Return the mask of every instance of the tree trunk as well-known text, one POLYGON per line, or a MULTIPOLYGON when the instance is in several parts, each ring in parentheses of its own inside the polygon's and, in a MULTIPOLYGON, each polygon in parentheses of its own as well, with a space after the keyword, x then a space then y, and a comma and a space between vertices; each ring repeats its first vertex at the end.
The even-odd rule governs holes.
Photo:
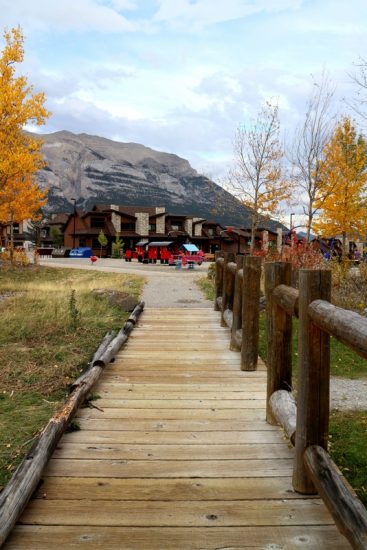
POLYGON ((347 232, 343 231, 342 236, 342 255, 343 261, 347 256, 348 254, 346 248, 346 233, 347 232))
POLYGON ((256 227, 255 212, 252 216, 251 231, 251 239, 250 254, 253 255, 255 246, 255 233, 256 227))
POLYGON ((12 264, 13 264, 14 258, 14 234, 13 215, 11 212, 10 217, 10 259, 12 264))

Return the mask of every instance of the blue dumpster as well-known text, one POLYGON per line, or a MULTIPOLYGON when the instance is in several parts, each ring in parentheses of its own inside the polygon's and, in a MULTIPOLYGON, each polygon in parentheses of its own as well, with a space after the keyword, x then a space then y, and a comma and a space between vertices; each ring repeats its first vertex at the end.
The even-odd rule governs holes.
POLYGON ((77 248, 71 249, 69 256, 71 258, 90 258, 92 255, 92 249, 89 247, 81 247, 77 248))

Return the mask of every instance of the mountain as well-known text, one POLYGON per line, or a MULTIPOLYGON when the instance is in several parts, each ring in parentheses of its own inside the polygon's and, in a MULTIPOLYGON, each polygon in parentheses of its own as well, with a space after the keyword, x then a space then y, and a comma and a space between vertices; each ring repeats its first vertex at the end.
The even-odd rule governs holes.
MULTIPOLYGON (((49 199, 47 210, 53 212, 71 211, 73 205, 71 198, 77 199, 77 207, 86 210, 90 209, 95 203, 148 206, 165 206, 168 213, 192 215, 218 221, 223 224, 246 227, 250 226, 249 210, 240 203, 236 198, 209 179, 197 173, 190 165, 188 161, 175 155, 157 151, 139 144, 131 143, 121 143, 100 137, 83 134, 77 135, 67 131, 62 131, 41 136, 44 140, 43 153, 48 166, 37 174, 41 187, 49 188, 49 199)), ((276 222, 269 221, 262 224, 270 228, 278 226, 276 222)))

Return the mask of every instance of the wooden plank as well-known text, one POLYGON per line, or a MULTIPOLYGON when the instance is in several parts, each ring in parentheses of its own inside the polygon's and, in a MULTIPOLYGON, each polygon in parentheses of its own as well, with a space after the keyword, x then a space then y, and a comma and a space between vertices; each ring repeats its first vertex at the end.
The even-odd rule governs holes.
POLYGON ((181 399, 185 400, 190 399, 199 399, 216 401, 229 400, 265 399, 265 391, 223 392, 223 395, 219 392, 200 392, 190 391, 189 386, 184 392, 185 388, 184 386, 182 392, 164 391, 145 391, 144 393, 136 389, 123 391, 111 385, 106 386, 102 384, 95 386, 94 393, 96 393, 103 397, 108 397, 115 398, 119 395, 121 399, 140 399, 144 400, 157 399, 165 400, 166 399, 181 399))
MULTIPOLYGON (((191 409, 205 409, 213 407, 212 400, 200 399, 148 399, 146 400, 140 399, 108 398, 107 396, 104 398, 100 398, 92 402, 92 405, 96 405, 104 410, 110 407, 114 408, 119 407, 126 407, 132 409, 143 409, 145 410, 170 408, 190 410, 191 409)), ((256 409, 265 410, 265 398, 252 398, 254 399, 230 400, 223 400, 213 406, 221 409, 256 409)))
POLYGON ((206 432, 217 431, 256 431, 261 430, 268 431, 272 431, 272 427, 263 421, 254 419, 246 420, 199 420, 187 420, 184 422, 181 420, 158 420, 154 419, 150 420, 138 419, 114 419, 110 418, 104 419, 92 419, 80 418, 78 421, 82 430, 115 431, 113 430, 122 431, 126 430, 141 431, 177 432, 184 431, 206 432))
POLYGON ((246 398, 245 393, 254 392, 264 394, 264 385, 258 380, 253 379, 246 381, 246 385, 232 384, 224 384, 196 383, 194 382, 186 386, 180 383, 165 384, 160 383, 147 383, 143 382, 135 383, 125 383, 114 380, 110 382, 108 380, 100 382, 97 387, 114 390, 122 395, 126 392, 134 392, 145 393, 149 395, 160 393, 161 394, 178 394, 182 396, 187 393, 203 395, 209 394, 228 399, 234 398, 231 396, 237 396, 237 398, 246 398))
POLYGON ((77 418, 84 419, 145 419, 168 420, 185 420, 190 419, 201 420, 230 420, 234 418, 238 420, 264 419, 265 413, 259 409, 220 409, 222 408, 200 409, 151 409, 147 408, 141 409, 117 408, 109 408, 103 411, 93 408, 83 408, 78 411, 77 418))
POLYGON ((164 479, 168 478, 217 477, 221 478, 242 477, 266 477, 289 476, 292 472, 293 458, 287 459, 276 459, 221 460, 193 460, 189 461, 169 460, 150 461, 138 460, 91 460, 83 459, 77 460, 69 459, 51 459, 45 471, 45 476, 80 477, 94 477, 145 478, 158 477, 164 479))
MULTIPOLYGON (((53 455, 53 458, 61 459, 114 459, 137 460, 208 460, 208 445, 146 445, 142 444, 138 445, 120 444, 85 444, 64 442, 58 446, 53 455)), ((283 443, 277 444, 246 444, 238 445, 234 444, 220 445, 212 445, 210 448, 210 460, 249 459, 260 459, 291 458, 293 455, 290 449, 283 443)))
POLYGON ((166 479, 163 484, 161 479, 75 478, 71 481, 69 477, 45 477, 34 498, 57 500, 92 500, 101 501, 105 500, 182 501, 188 500, 192 502, 199 500, 243 500, 243 495, 246 495, 246 500, 272 499, 297 499, 305 497, 293 491, 291 484, 291 477, 261 478, 210 478, 190 479, 186 478, 166 479))
POLYGON ((102 506, 94 506, 93 501, 61 500, 48 500, 38 499, 31 502, 21 518, 20 523, 25 524, 65 525, 104 526, 208 526, 265 526, 270 524, 275 525, 325 525, 332 524, 332 518, 324 507, 319 499, 296 500, 220 501, 196 501, 194 507, 191 502, 176 501, 173 506, 172 502, 155 501, 153 506, 147 507, 146 502, 136 501, 104 501, 102 506))
POLYGON ((259 547, 266 548, 346 548, 345 540, 338 534, 326 509, 321 500, 296 494, 291 487, 293 452, 285 442, 282 429, 265 424, 265 365, 259 361, 259 373, 240 372, 240 354, 228 351, 229 331, 219 327, 220 313, 199 309, 195 310, 146 310, 128 346, 104 372, 103 382, 92 391, 103 397, 92 402, 97 408, 80 409, 78 421, 83 429, 64 434, 44 475, 43 483, 20 521, 36 525, 18 525, 6 548, 38 549, 80 548, 83 544, 95 549, 162 550, 176 548, 180 550, 259 547), (162 335, 167 336, 167 346, 162 358, 162 335), (187 350, 187 340, 193 345, 187 350))
MULTIPOLYGON (((147 383, 156 384, 163 378, 169 383, 178 383, 187 385, 195 383, 204 383, 209 380, 218 383, 228 381, 240 385, 241 389, 247 390, 248 388, 245 381, 240 377, 234 376, 229 379, 221 375, 216 376, 214 373, 212 377, 209 375, 200 376, 194 373, 176 374, 168 372, 165 374, 152 372, 152 373, 145 376, 141 374, 136 375, 133 373, 126 373, 120 376, 119 377, 119 382, 126 384, 136 384, 147 383)), ((265 377, 261 377, 257 376, 257 381, 265 383, 265 377)), ((111 376, 112 377, 106 378, 106 382, 113 382, 115 377, 111 376)))
POLYGON ((58 550, 63 547, 72 550, 79 550, 81 546, 87 545, 94 550, 121 550, 121 541, 124 541, 124 548, 131 550, 171 550, 175 548, 182 550, 191 550, 195 549, 206 550, 221 549, 269 548, 280 549, 303 548, 330 550, 345 550, 350 548, 343 537, 336 531, 335 526, 283 526, 241 527, 221 527, 201 528, 193 527, 169 528, 153 527, 149 528, 143 527, 135 528, 115 527, 31 526, 20 525, 16 529, 5 550, 15 550, 21 548, 29 550, 58 550))
MULTIPOLYGON (((218 431, 204 432, 192 432, 188 431, 172 432, 163 432, 157 431, 153 432, 127 431, 102 431, 82 430, 65 434, 62 440, 75 441, 82 443, 130 443, 137 444, 141 443, 146 444, 205 444, 210 445, 214 444, 249 443, 279 443, 282 439, 284 433, 280 430, 275 429, 271 431, 240 431, 222 432, 218 431)), ((210 453, 210 447, 207 452, 210 453)))

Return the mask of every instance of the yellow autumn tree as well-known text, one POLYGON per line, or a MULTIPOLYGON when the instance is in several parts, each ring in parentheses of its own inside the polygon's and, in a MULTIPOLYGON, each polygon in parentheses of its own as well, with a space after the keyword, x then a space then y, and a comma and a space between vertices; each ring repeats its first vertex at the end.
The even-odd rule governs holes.
POLYGON ((258 114, 256 120, 246 126, 242 126, 237 129, 234 144, 234 165, 230 173, 231 186, 234 193, 241 202, 249 208, 251 219, 251 254, 254 249, 256 231, 260 223, 264 218, 278 213, 280 203, 289 199, 292 191, 291 183, 284 178, 282 168, 283 151, 281 147, 279 138, 280 128, 278 113, 278 106, 267 102, 258 114))
POLYGON ((24 131, 25 127, 31 125, 42 126, 50 115, 45 106, 45 96, 43 92, 33 93, 33 87, 28 84, 27 77, 16 75, 17 65, 24 60, 23 33, 19 27, 4 32, 5 45, 0 57, 0 221, 11 225, 15 222, 19 222, 27 218, 35 218, 40 208, 46 201, 46 193, 40 190, 35 179, 36 172, 45 165, 41 152, 42 140, 36 136, 24 131))
POLYGON ((343 254, 347 254, 347 239, 365 239, 367 228, 367 143, 364 137, 357 132, 350 119, 346 116, 336 127, 329 142, 325 147, 323 160, 320 165, 319 175, 321 183, 319 195, 316 200, 316 206, 320 209, 321 213, 318 220, 314 222, 314 232, 329 237, 342 236, 343 248, 343 254))

